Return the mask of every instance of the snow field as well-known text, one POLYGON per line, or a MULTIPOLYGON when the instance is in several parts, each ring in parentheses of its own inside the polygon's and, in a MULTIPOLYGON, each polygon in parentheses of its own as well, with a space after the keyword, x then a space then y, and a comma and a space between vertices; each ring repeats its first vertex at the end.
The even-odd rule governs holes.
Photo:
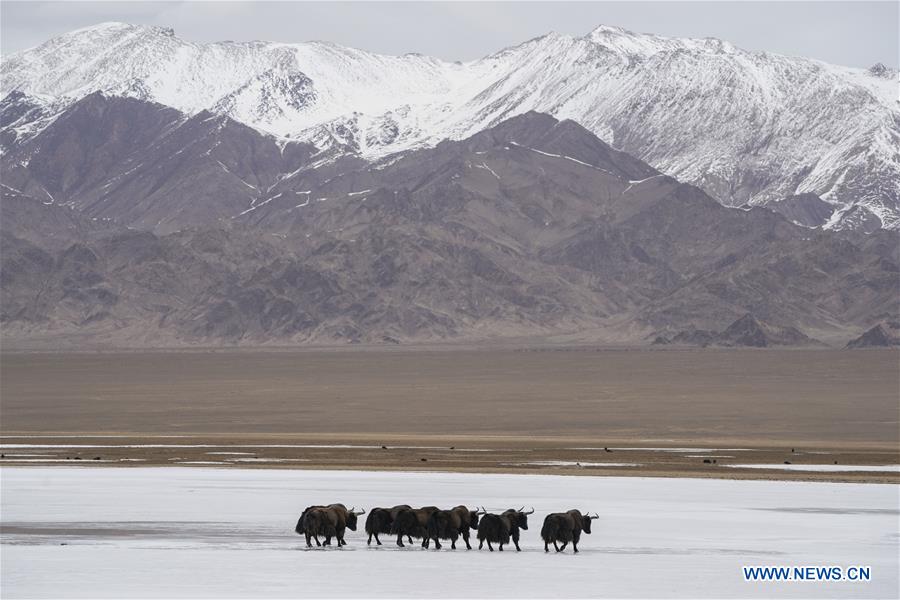
POLYGON ((48 467, 13 467, 0 470, 3 535, 1 573, 4 597, 524 597, 898 597, 898 490, 897 485, 533 475, 174 468, 89 469, 48 467), (537 508, 522 538, 523 552, 399 549, 385 536, 383 547, 367 547, 363 531, 348 532, 346 548, 308 549, 292 528, 305 505, 335 501, 366 508, 398 504, 483 505, 492 511, 524 505, 537 508), (871 582, 753 583, 743 581, 743 565, 863 565, 872 567, 871 582), (593 534, 583 536, 579 555, 544 553, 538 536, 544 515, 571 507, 599 512, 593 534))

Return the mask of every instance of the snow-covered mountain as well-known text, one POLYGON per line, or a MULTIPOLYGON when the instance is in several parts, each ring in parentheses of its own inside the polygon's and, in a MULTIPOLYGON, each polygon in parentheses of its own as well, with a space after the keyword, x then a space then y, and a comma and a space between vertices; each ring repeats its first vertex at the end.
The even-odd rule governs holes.
POLYGON ((551 33, 469 63, 452 63, 421 55, 385 56, 323 42, 289 44, 253 41, 198 44, 179 39, 171 29, 106 23, 60 36, 36 47, 3 58, 1 94, 14 93, 15 110, 4 112, 2 144, 16 143, 40 130, 68 105, 94 92, 151 100, 193 115, 209 109, 278 137, 310 142, 322 149, 339 149, 370 159, 472 135, 515 115, 533 110, 576 121, 603 139, 678 179, 696 184, 727 205, 764 204, 798 194, 813 193, 836 208, 824 227, 840 229, 879 219, 884 227, 900 228, 900 108, 897 97, 897 74, 881 67, 865 70, 834 66, 813 60, 745 51, 717 39, 671 39, 601 25, 583 38, 551 33))

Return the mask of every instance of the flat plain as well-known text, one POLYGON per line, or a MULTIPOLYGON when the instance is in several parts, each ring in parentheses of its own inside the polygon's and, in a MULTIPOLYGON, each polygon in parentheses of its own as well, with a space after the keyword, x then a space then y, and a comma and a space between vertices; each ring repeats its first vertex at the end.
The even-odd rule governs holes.
POLYGON ((345 468, 712 476, 717 477, 898 481, 895 465, 900 464, 897 351, 771 350, 625 350, 591 349, 517 350, 495 349, 344 351, 301 350, 80 353, 8 353, 0 354, 3 464, 45 464, 81 460, 105 465, 194 464, 307 468, 345 468), (853 470, 848 465, 883 465, 885 472, 853 470), (751 463, 772 468, 735 467, 751 463))

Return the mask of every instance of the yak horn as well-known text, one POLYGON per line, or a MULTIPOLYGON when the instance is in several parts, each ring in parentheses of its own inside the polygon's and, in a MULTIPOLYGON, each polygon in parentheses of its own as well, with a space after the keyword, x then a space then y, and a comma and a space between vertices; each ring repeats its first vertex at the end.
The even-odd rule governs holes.
POLYGON ((364 509, 360 510, 362 511, 357 512, 353 509, 350 511, 357 515, 361 515, 366 513, 366 510, 364 509))
MULTIPOLYGON (((524 513, 522 514, 526 514, 526 515, 534 513, 535 511, 534 507, 531 507, 531 510, 527 512, 519 511, 522 512, 524 513)), ((524 509, 524 505, 522 508, 524 509)))
POLYGON ((588 518, 591 519, 598 519, 599 517, 600 516, 596 513, 594 513, 593 516, 589 514, 588 513, 588 518))

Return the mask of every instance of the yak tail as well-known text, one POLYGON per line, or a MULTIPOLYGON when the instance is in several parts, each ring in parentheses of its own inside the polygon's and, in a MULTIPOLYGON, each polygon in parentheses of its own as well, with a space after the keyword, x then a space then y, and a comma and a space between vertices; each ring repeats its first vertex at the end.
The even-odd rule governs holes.
POLYGON ((558 529, 558 525, 552 517, 547 517, 544 522, 540 533, 542 540, 548 543, 555 540, 558 529))
POLYGON ((379 511, 374 510, 369 512, 365 524, 365 532, 368 534, 372 534, 376 533, 376 529, 379 527, 375 521, 375 518, 379 511))

